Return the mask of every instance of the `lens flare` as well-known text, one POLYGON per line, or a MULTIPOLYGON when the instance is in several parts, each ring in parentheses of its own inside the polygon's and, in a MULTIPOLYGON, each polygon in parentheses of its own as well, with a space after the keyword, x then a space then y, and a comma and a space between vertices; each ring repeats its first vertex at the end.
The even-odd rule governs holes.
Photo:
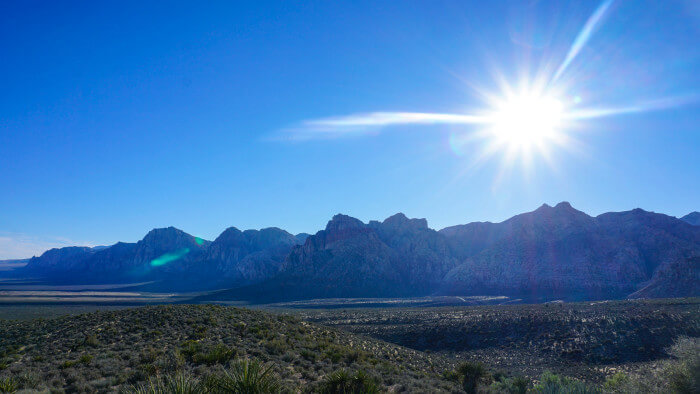
POLYGON ((153 267, 157 267, 162 266, 182 258, 190 252, 190 248, 185 248, 172 252, 166 253, 152 260, 149 264, 153 267))

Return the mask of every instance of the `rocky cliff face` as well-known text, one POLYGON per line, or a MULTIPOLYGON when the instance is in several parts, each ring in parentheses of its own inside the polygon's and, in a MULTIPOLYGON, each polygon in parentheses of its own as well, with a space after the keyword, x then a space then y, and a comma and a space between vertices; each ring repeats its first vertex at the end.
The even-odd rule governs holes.
POLYGON ((234 283, 247 284, 269 278, 277 274, 283 261, 293 246, 301 243, 298 237, 278 228, 268 228, 260 230, 251 230, 241 231, 231 226, 223 232, 209 247, 206 254, 206 260, 215 264, 216 270, 234 283))
POLYGON ((658 298, 681 297, 696 297, 700 296, 700 257, 695 256, 684 260, 677 260, 662 265, 653 275, 651 280, 643 284, 643 287, 629 296, 629 298, 658 298))
POLYGON ((395 268, 401 277, 405 279, 411 287, 418 289, 434 289, 436 285, 440 283, 444 275, 458 263, 458 259, 454 256, 446 239, 436 231, 429 228, 426 219, 409 219, 401 212, 386 219, 382 222, 370 222, 369 226, 375 230, 382 241, 398 254, 399 261, 395 268))
POLYGON ((335 215, 328 223, 325 229, 307 238, 304 244, 293 248, 287 257, 282 267, 282 273, 285 281, 302 287, 318 297, 345 297, 354 294, 367 294, 376 295, 381 293, 382 283, 392 286, 400 280, 393 267, 397 263, 398 256, 394 251, 381 241, 375 231, 359 220, 345 215, 335 215))

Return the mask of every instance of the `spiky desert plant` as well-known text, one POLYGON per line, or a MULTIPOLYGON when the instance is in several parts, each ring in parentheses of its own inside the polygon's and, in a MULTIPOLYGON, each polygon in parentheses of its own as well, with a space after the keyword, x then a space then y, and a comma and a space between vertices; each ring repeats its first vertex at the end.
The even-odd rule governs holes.
POLYGON ((19 384, 16 379, 9 377, 5 378, 0 378, 0 393, 14 393, 19 388, 19 384))
POLYGON ((458 374, 462 376, 462 382, 464 390, 468 393, 476 393, 477 386, 480 380, 487 375, 486 368, 480 363, 465 362, 459 366, 457 370, 458 374))
POLYGON ((142 385, 135 387, 131 387, 123 391, 124 393, 141 394, 188 394, 205 393, 209 390, 197 380, 186 374, 177 374, 173 376, 167 376, 163 378, 151 378, 147 384, 142 385))
POLYGON ((337 370, 327 376, 320 387, 319 392, 326 394, 364 394, 379 393, 379 388, 373 379, 363 371, 357 371, 354 375, 350 375, 346 370, 337 370))
POLYGON ((232 364, 230 368, 217 378, 209 383, 214 392, 240 394, 262 394, 275 393, 279 392, 279 384, 273 373, 271 366, 266 366, 256 360, 238 360, 232 364))

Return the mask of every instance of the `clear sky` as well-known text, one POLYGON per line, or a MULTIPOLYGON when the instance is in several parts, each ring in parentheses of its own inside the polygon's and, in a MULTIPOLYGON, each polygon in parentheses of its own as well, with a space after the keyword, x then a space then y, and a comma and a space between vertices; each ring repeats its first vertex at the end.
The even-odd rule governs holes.
MULTIPOLYGON (((381 219, 400 211, 411 217, 425 217, 433 229, 473 221, 501 221, 512 215, 564 200, 590 214, 640 207, 677 216, 700 209, 700 4, 696 1, 370 1, 340 2, 130 2, 2 2, 0 14, 0 258, 28 257, 49 247, 70 244, 96 245, 138 240, 151 228, 171 225, 211 240, 229 225, 243 229, 276 226, 295 233, 320 230, 332 215, 341 212, 366 220, 381 219), (546 81, 545 96, 554 95, 568 116, 558 116, 555 136, 515 137, 501 133, 499 143, 481 134, 485 126, 471 117, 493 112, 493 98, 504 97, 504 88, 546 81)), ((504 124, 520 123, 543 108, 525 103, 504 124)), ((488 121, 505 128, 501 114, 488 121)))

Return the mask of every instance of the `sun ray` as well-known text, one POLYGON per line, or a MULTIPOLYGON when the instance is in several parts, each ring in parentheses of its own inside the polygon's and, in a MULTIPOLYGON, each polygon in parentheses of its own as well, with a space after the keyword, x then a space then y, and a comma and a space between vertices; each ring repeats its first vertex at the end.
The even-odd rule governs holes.
POLYGON ((556 82, 561 76, 588 41, 612 4, 615 0, 607 0, 602 2, 594 12, 588 19, 581 31, 580 31, 562 63, 552 77, 552 82, 556 82))

